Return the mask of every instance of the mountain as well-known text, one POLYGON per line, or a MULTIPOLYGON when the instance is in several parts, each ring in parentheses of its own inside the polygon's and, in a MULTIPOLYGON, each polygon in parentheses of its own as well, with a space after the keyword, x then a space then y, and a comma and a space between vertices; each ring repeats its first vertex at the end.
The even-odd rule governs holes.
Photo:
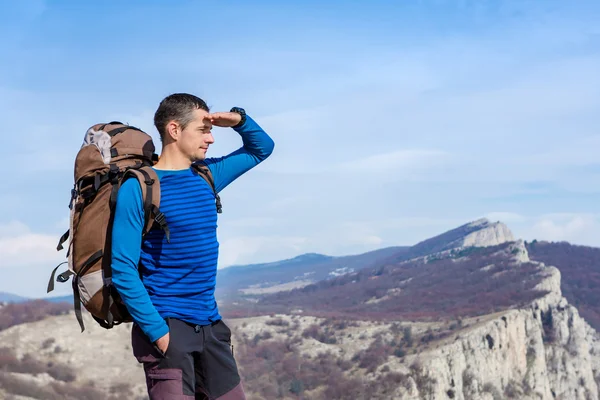
MULTIPOLYGON (((313 263, 298 262, 293 259, 271 264, 263 264, 256 267, 229 268, 219 271, 218 281, 222 286, 217 291, 221 290, 221 296, 217 300, 233 315, 252 315, 268 311, 262 306, 287 297, 286 293, 293 291, 294 296, 298 296, 298 291, 302 289, 307 298, 311 298, 316 285, 326 292, 331 285, 337 285, 352 276, 363 277, 373 272, 363 272, 370 269, 379 269, 383 266, 394 265, 411 260, 416 261, 429 255, 455 249, 481 248, 510 242, 515 239, 508 227, 500 222, 492 222, 486 219, 479 219, 408 247, 391 247, 354 256, 338 257, 329 257, 318 255, 314 257, 317 261, 313 263), (273 293, 279 293, 281 296, 269 297, 273 293), (259 300, 266 295, 270 300, 259 300)), ((358 301, 352 287, 347 289, 348 295, 346 300, 353 304, 358 301)), ((369 283, 380 294, 384 289, 377 283, 369 283)), ((383 282, 384 286, 392 282, 383 282)), ((319 306, 322 312, 325 309, 319 306)), ((387 275, 382 281, 387 280, 387 275)))
POLYGON ((52 303, 66 303, 73 304, 73 295, 67 295, 63 296, 49 297, 43 299, 45 300, 52 303))
POLYGON ((555 266, 561 271, 561 289, 568 301, 576 307, 584 319, 595 329, 600 331, 600 248, 575 245, 565 242, 551 242, 535 240, 526 244, 531 259, 555 266))
MULTIPOLYGON (((32 301, 37 299, 29 298, 9 293, 4 292, 0 292, 0 303, 19 303, 32 301)), ((44 296, 43 300, 54 303, 60 303, 64 302, 73 303, 73 295, 65 295, 67 296, 45 297, 44 296)))
MULTIPOLYGON (((479 219, 407 248, 392 248, 349 257, 337 269, 351 264, 355 271, 344 270, 331 274, 342 257, 309 254, 281 262, 231 268, 231 293, 246 289, 267 289, 219 305, 233 334, 232 342, 249 399, 454 399, 458 400, 539 399, 598 399, 600 383, 600 335, 580 314, 574 302, 594 315, 597 249, 558 243, 526 242, 515 238, 505 224, 479 219), (292 289, 268 291, 299 271, 321 273, 311 282, 292 289), (256 275, 270 278, 264 286, 260 280, 245 285, 244 279, 256 279, 256 275), (280 273, 278 281, 271 276, 280 273)), ((0 398, 9 398, 80 399, 145 398, 143 371, 130 352, 129 324, 108 331, 101 328, 85 313, 86 329, 82 334, 71 310, 66 316, 61 314, 0 329, 0 398), (91 378, 103 376, 91 386, 91 378)), ((1 308, 8 315, 23 315, 18 303, 1 308)), ((40 309, 41 303, 29 306, 29 312, 40 309)))
MULTIPOLYGON (((329 346, 331 357, 339 350, 342 354, 353 349, 345 339, 356 341, 353 336, 344 337, 345 329, 355 323, 364 328, 364 321, 372 321, 366 326, 383 325, 387 327, 374 336, 370 344, 342 359, 353 361, 366 369, 364 376, 390 385, 384 393, 375 393, 372 398, 427 399, 598 399, 600 382, 600 336, 561 292, 561 270, 538 259, 558 260, 557 254, 577 253, 575 267, 569 267, 569 257, 562 257, 564 268, 583 271, 596 263, 596 252, 590 249, 585 252, 566 244, 547 248, 536 243, 538 260, 531 258, 523 240, 515 240, 504 225, 478 221, 479 229, 471 230, 476 224, 468 224, 414 246, 407 252, 420 257, 405 261, 403 255, 347 275, 309 285, 305 287, 262 297, 254 307, 260 313, 276 313, 316 318, 322 322, 304 331, 303 335, 329 346)), ((339 398, 362 398, 361 390, 349 383, 339 398)))
POLYGON ((450 317, 454 318, 480 316, 512 308, 518 308, 547 293, 536 286, 544 279, 546 272, 538 263, 524 260, 526 250, 522 241, 486 247, 472 247, 452 249, 444 253, 436 253, 427 257, 393 264, 387 263, 366 268, 359 271, 289 291, 263 296, 254 307, 263 312, 291 313, 301 309, 304 315, 326 316, 334 314, 355 319, 373 318, 382 319, 436 320, 450 317))
POLYGON ((252 296, 275 292, 304 286, 308 284, 364 268, 375 262, 385 259, 394 254, 398 254, 407 249, 407 247, 390 247, 356 255, 336 257, 313 253, 305 254, 289 259, 275 262, 242 266, 235 266, 222 269, 218 271, 217 286, 217 296, 219 300, 230 300, 235 299, 242 295, 248 295, 252 296))
POLYGON ((405 251, 399 253, 386 260, 390 262, 404 261, 452 249, 471 247, 480 247, 491 246, 513 241, 515 240, 513 234, 507 226, 499 221, 492 222, 485 218, 468 223, 416 244, 405 251))
POLYGON ((253 298, 257 296, 300 288, 320 281, 355 272, 373 265, 389 262, 405 261, 448 249, 472 246, 485 246, 503 243, 514 239, 507 226, 499 222, 491 222, 486 219, 479 219, 412 246, 402 246, 390 247, 356 255, 336 257, 313 253, 301 255, 291 259, 269 263, 230 267, 218 271, 217 299, 221 302, 230 302, 243 301, 240 297, 253 298))
POLYGON ((0 303, 9 302, 9 303, 20 302, 29 300, 27 298, 9 293, 4 292, 0 292, 0 303))

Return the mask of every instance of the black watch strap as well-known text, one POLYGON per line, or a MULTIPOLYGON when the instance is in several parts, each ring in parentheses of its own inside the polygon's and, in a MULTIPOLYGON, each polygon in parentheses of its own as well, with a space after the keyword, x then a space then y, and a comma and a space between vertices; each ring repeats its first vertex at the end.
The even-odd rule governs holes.
POLYGON ((241 118, 241 121, 236 125, 232 128, 236 128, 242 126, 246 121, 246 113, 244 109, 239 107, 233 107, 230 111, 230 112, 234 112, 240 114, 241 118))

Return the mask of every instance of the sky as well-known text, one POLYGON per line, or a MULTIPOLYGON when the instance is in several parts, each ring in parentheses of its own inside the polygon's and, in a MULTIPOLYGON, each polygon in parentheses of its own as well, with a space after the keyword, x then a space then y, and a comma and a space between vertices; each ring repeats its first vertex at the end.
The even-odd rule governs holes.
MULTIPOLYGON (((222 191, 223 213, 219 217, 220 267, 274 261, 310 252, 338 255, 356 254, 388 246, 410 245, 482 217, 506 223, 518 239, 562 241, 600 247, 600 128, 600 4, 596 1, 527 1, 457 0, 286 2, 262 1, 109 1, 97 2, 0 0, 0 82, 1 158, 5 165, 0 196, 0 290, 31 297, 43 297, 51 269, 66 257, 55 249, 59 238, 68 227, 68 202, 73 180, 73 163, 88 126, 117 119, 147 130, 161 147, 152 117, 161 99, 174 92, 190 92, 206 100, 213 111, 227 111, 233 106, 241 106, 275 140, 275 150, 269 158, 222 191)), ((214 128, 215 141, 207 156, 223 156, 241 146, 240 136, 230 128, 214 128)), ((71 292, 67 283, 53 292, 55 296, 71 292)))

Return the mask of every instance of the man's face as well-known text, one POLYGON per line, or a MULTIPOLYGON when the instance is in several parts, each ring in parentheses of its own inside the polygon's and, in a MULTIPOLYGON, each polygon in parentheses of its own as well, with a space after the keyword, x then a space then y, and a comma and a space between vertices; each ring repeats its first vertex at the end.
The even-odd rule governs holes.
POLYGON ((212 125, 208 117, 209 113, 205 110, 197 109, 193 111, 193 120, 181 131, 179 139, 177 142, 180 151, 193 162, 196 161, 205 159, 208 148, 210 144, 214 143, 214 139, 212 135, 212 125))

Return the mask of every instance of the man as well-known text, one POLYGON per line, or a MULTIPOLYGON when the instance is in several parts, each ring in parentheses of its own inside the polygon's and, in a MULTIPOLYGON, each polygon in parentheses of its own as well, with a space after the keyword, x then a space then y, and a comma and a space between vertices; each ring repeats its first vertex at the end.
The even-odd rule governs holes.
POLYGON ((234 107, 230 112, 210 113, 204 100, 189 94, 173 94, 162 100, 155 114, 154 121, 163 145, 159 160, 154 167, 160 180, 161 196, 160 209, 165 214, 170 233, 169 241, 162 229, 150 230, 143 239, 144 215, 141 188, 136 178, 127 180, 119 190, 112 234, 112 281, 133 318, 132 339, 133 354, 144 367, 150 400, 175 399, 246 399, 231 346, 231 332, 221 319, 214 295, 218 260, 217 217, 214 192, 193 167, 192 163, 204 163, 213 174, 216 192, 220 191, 237 178, 267 158, 273 150, 274 142, 241 108, 234 107), (231 127, 241 135, 243 146, 229 155, 219 158, 206 158, 207 149, 213 142, 212 126, 231 127))

